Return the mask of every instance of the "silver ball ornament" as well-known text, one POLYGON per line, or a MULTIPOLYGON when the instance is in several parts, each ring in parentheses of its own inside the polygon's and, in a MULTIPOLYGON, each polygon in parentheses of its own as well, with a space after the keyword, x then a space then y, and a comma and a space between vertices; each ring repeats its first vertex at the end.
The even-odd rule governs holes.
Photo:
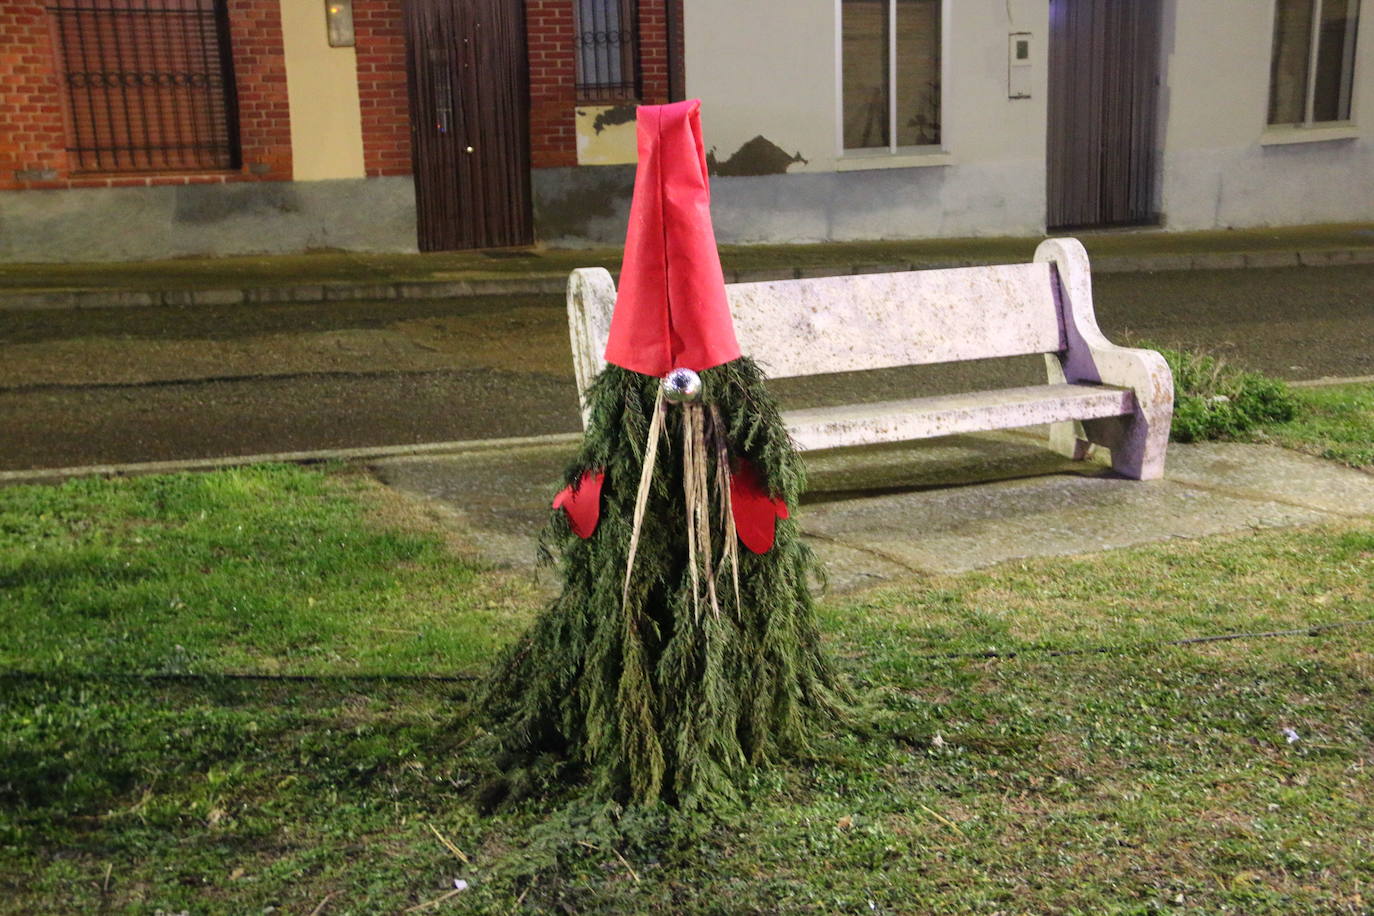
POLYGON ((679 404, 695 401, 700 397, 702 386, 700 376, 695 371, 685 368, 678 368, 671 371, 663 378, 661 383, 665 398, 670 402, 679 404))

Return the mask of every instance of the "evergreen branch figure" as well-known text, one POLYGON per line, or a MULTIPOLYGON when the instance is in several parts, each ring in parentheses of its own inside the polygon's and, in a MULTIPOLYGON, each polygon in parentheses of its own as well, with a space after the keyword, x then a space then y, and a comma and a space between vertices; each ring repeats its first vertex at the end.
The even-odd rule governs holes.
POLYGON ((732 797, 748 770, 806 750, 811 736, 841 712, 844 693, 822 651, 808 579, 815 562, 790 515, 804 487, 804 470, 756 364, 738 351, 710 223, 697 101, 638 109, 639 165, 621 283, 606 354, 609 364, 589 387, 587 431, 540 543, 558 558, 562 592, 506 654, 478 698, 478 707, 501 746, 503 777, 489 787, 489 799, 538 790, 540 782, 560 775, 581 779, 598 797, 625 802, 701 807, 732 797))

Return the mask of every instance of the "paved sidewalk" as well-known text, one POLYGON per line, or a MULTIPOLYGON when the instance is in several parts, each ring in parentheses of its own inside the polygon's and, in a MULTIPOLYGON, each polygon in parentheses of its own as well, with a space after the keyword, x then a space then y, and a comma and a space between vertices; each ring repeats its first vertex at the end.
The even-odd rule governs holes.
MULTIPOLYGON (((815 453, 806 456, 812 484, 796 516, 827 571, 831 590, 842 592, 932 575, 958 573, 1016 559, 1079 554, 1183 538, 1374 517, 1374 475, 1274 447, 1217 443, 1170 446, 1165 480, 1142 482, 1120 479, 1098 464, 1069 462, 1043 448, 1043 440, 1024 432, 962 436, 905 445, 815 453)), ((372 463, 381 481, 430 505, 479 556, 500 567, 530 570, 536 557, 534 540, 573 446, 558 444, 449 456, 400 457, 372 463)))
MULTIPOLYGON (((210 258, 99 264, 0 264, 0 311, 131 306, 209 306, 305 302, 448 298, 467 296, 561 292, 571 269, 590 265, 619 269, 619 249, 543 249, 535 248, 391 255, 336 252, 289 256, 210 258)), ((1199 232, 1123 231, 1077 234, 1085 241, 1097 273, 1374 263, 1374 223, 1199 232)), ((1029 259, 1040 238, 971 238, 794 245, 725 246, 720 252, 729 282, 1025 261, 1029 259)))

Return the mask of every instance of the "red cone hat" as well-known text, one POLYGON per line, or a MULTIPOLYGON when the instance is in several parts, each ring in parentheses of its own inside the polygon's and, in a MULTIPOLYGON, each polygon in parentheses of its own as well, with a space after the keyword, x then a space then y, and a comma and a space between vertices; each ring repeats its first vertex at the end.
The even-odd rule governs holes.
POLYGON ((638 162, 620 282, 605 355, 608 362, 642 374, 661 377, 677 367, 700 371, 728 362, 741 356, 725 295, 724 282, 709 212, 709 185, 699 117, 699 99, 658 106, 640 106, 637 111, 638 162))

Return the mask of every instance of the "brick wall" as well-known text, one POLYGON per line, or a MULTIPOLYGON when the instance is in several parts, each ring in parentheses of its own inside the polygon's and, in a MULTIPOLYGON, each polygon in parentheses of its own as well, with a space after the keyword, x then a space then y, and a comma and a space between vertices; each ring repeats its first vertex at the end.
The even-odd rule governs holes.
POLYGON ((370 177, 412 174, 411 141, 406 65, 406 47, 401 0, 355 0, 353 8, 365 173, 370 177))
MULTIPOLYGON (((574 111, 578 103, 575 86, 576 68, 573 0, 525 0, 530 72, 530 127, 531 165, 535 168, 577 165, 574 111)), ((648 104, 662 104, 669 100, 669 58, 667 44, 667 13, 665 0, 639 0, 639 46, 643 95, 638 101, 648 104)), ((680 67, 682 59, 682 3, 676 2, 674 12, 676 18, 677 58, 680 67)))
POLYGON ((526 0, 526 24, 530 77, 530 132, 531 166, 535 168, 577 165, 574 109, 576 104, 573 0, 526 0))
MULTIPOLYGON (((639 54, 641 63, 642 101, 646 104, 661 104, 668 101, 669 93, 667 30, 665 3, 661 0, 641 0, 639 10, 639 54)), ((681 27, 679 22, 677 34, 681 34, 681 27)))
MULTIPOLYGON (((53 44, 47 15, 42 2, 13 2, 0 2, 0 188, 21 187, 14 173, 22 171, 66 176, 67 160, 65 149, 65 123, 59 97, 60 88, 53 63, 53 44)), ((21 186, 49 187, 63 186, 51 180, 38 179, 21 186)))
POLYGON ((238 91, 243 169, 238 172, 200 172, 101 174, 72 172, 67 153, 66 102, 50 17, 42 3, 31 0, 0 0, 0 190, 137 186, 253 180, 290 180, 292 170, 289 112, 278 0, 229 0, 231 38, 238 91))
MULTIPOLYGON (((289 110, 278 0, 228 0, 238 98, 243 168, 238 172, 177 172, 118 175, 71 172, 66 152, 67 136, 64 94, 49 17, 41 0, 0 0, 0 189, 91 187, 258 180, 290 180, 292 173, 289 110)), ((354 17, 365 170, 369 177, 411 174, 410 130, 401 0, 355 0, 354 17)), ((530 124, 531 166, 536 168, 577 165, 574 111, 576 107, 573 0, 525 0, 530 75, 530 124)), ((639 48, 644 104, 667 102, 669 85, 665 0, 639 0, 639 48)), ((677 38, 681 41, 681 4, 677 4, 677 38)))
POLYGON ((250 176, 265 180, 290 180, 292 176, 292 160, 289 104, 279 0, 229 0, 230 33, 238 97, 241 148, 244 171, 250 176))

